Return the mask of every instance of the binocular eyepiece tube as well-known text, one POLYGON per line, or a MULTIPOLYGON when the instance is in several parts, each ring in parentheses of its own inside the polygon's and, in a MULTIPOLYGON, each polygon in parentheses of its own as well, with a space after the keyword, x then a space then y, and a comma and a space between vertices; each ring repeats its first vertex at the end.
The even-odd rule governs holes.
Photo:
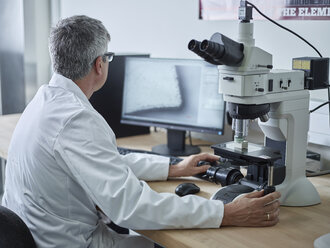
POLYGON ((218 65, 213 59, 212 57, 205 52, 200 49, 202 43, 196 40, 192 39, 188 44, 188 49, 192 51, 202 58, 206 61, 212 64, 217 65, 218 65))
POLYGON ((204 40, 200 42, 196 40, 191 40, 188 44, 188 49, 192 51, 202 58, 206 61, 212 64, 217 65, 240 66, 241 63, 244 57, 243 51, 245 46, 241 43, 236 42, 225 36, 219 33, 212 34, 211 40, 204 40))
POLYGON ((225 51, 225 47, 222 45, 218 43, 210 41, 205 39, 205 40, 202 41, 200 45, 200 49, 204 52, 208 54, 214 58, 219 58, 223 57, 225 51))

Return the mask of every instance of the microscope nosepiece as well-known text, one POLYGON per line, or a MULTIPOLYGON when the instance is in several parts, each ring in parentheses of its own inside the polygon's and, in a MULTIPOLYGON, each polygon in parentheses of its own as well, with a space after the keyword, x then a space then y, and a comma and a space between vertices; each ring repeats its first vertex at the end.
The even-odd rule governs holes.
POLYGON ((263 118, 268 118, 266 117, 261 117, 267 115, 270 110, 270 104, 257 104, 259 105, 253 104, 240 104, 229 102, 228 103, 228 110, 229 114, 232 118, 239 119, 255 119, 260 117, 263 118))

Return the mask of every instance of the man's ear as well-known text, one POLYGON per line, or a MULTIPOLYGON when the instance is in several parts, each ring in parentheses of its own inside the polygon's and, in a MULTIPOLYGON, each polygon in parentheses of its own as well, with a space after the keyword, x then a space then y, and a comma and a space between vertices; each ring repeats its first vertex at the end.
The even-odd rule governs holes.
POLYGON ((102 68, 104 65, 102 58, 102 56, 99 56, 95 61, 94 66, 93 64, 96 73, 98 74, 102 74, 102 68))

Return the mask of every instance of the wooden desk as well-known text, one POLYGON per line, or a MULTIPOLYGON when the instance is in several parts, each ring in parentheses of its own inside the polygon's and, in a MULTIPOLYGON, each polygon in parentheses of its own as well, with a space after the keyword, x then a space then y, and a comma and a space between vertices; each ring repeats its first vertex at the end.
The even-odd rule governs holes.
MULTIPOLYGON (((330 232, 330 175, 318 177, 309 178, 315 186, 320 194, 322 203, 318 205, 307 207, 281 207, 280 222, 275 227, 259 228, 224 227, 219 229, 200 229, 178 230, 149 230, 137 231, 141 234, 161 244, 166 247, 173 247, 177 248, 186 247, 206 247, 210 248, 217 247, 233 247, 237 248, 250 247, 258 248, 271 247, 309 247, 313 247, 313 243, 315 239, 324 234, 330 232)), ((191 181, 200 186, 201 191, 198 195, 209 198, 220 186, 193 178, 181 178, 179 179, 173 179, 163 182, 150 182, 149 184, 156 192, 174 192, 175 187, 180 183, 184 181, 191 181)), ((160 132, 149 135, 143 135, 131 137, 121 138, 117 140, 118 145, 128 147, 140 149, 149 149, 153 144, 165 143, 166 138, 164 133, 160 132)), ((10 139, 19 115, 10 115, 6 116, 0 116, 0 156, 7 159, 7 152, 10 139)), ((202 146, 202 150, 206 152, 212 152, 210 148, 202 146)), ((197 140, 196 144, 202 142, 197 140)))
POLYGON ((20 114, 14 114, 10 115, 0 115, 0 158, 7 159, 10 140, 16 125, 20 116, 20 114))
MULTIPOLYGON (((138 232, 167 247, 206 247, 210 248, 220 247, 247 248, 251 247, 255 248, 276 247, 295 247, 299 248, 306 247, 312 248, 315 239, 324 234, 330 232, 330 175, 311 178, 310 179, 317 189, 321 196, 321 204, 309 207, 280 207, 280 221, 276 226, 263 228, 233 227, 223 227, 219 229, 201 229, 179 230, 165 230, 153 231, 147 230, 138 232)), ((201 189, 200 196, 208 198, 218 187, 210 183, 195 180, 184 179, 182 180, 172 180, 165 182, 153 182, 148 184, 158 192, 174 192, 175 187, 184 180, 194 181, 201 189)))
MULTIPOLYGON (((330 232, 330 175, 325 176, 309 178, 316 187, 320 194, 322 203, 318 205, 307 207, 281 207, 280 211, 280 221, 276 226, 263 228, 231 227, 224 227, 220 229, 200 229, 178 230, 142 230, 136 231, 149 238, 166 247, 173 247, 177 248, 186 247, 206 247, 210 248, 221 247, 232 248, 249 247, 259 248, 270 247, 300 247, 313 247, 313 243, 315 239, 324 234, 330 232)), ((190 178, 173 179, 163 182, 149 182, 149 184, 156 192, 174 192, 176 186, 184 181, 195 182, 201 189, 200 196, 208 198, 220 187, 217 185, 190 177, 190 178)), ((117 139, 117 145, 126 147, 150 150, 153 145, 166 142, 166 137, 164 133, 161 132, 150 135, 143 135, 132 137, 121 138, 117 139)), ((212 153, 212 149, 208 147, 202 147, 202 151, 212 153)), ((194 144, 205 143, 205 141, 194 140, 194 144)))

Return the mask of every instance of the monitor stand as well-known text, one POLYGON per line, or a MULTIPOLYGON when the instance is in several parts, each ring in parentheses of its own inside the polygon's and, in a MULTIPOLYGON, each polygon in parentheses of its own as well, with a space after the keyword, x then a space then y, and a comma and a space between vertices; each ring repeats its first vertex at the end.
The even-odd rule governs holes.
POLYGON ((185 142, 185 137, 186 131, 167 129, 167 144, 163 144, 152 147, 152 151, 159 154, 163 155, 178 156, 187 156, 192 154, 196 154, 201 152, 200 148, 197 146, 186 145, 185 142))

